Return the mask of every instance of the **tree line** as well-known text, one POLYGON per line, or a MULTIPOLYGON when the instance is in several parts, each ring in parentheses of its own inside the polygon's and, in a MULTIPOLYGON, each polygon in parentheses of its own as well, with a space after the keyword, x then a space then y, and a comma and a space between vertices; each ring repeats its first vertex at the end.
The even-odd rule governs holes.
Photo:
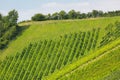
POLYGON ((7 44, 8 44, 11 39, 13 39, 13 38, 17 33, 17 29, 18 25, 17 24, 18 16, 18 12, 15 10, 13 10, 9 12, 7 16, 2 16, 4 15, 0 14, 0 49, 1 49, 5 48, 7 44))
POLYGON ((120 10, 112 11, 104 12, 100 10, 93 10, 90 12, 86 13, 82 13, 78 11, 72 10, 71 9, 68 13, 63 10, 59 11, 61 12, 56 12, 52 14, 49 13, 48 15, 45 15, 41 13, 38 13, 31 17, 31 20, 36 21, 52 20, 56 20, 71 19, 81 19, 90 18, 103 17, 107 17, 120 16, 120 10))

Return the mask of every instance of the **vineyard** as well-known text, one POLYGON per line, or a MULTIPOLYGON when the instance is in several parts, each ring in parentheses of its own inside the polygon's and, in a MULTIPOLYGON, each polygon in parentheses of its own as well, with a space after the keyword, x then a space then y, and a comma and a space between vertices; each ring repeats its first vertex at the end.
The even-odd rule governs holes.
POLYGON ((24 48, 22 52, 20 54, 19 52, 13 57, 8 57, 3 61, 0 64, 0 79, 7 80, 28 80, 32 79, 34 80, 38 79, 41 80, 43 77, 53 73, 54 72, 64 67, 65 65, 70 64, 75 61, 77 60, 88 53, 88 52, 97 48, 97 41, 99 37, 100 28, 98 29, 94 29, 91 31, 84 32, 74 33, 67 34, 63 36, 60 36, 60 40, 56 41, 50 40, 46 40, 33 43, 31 43, 27 46, 29 47, 24 48))
POLYGON ((1 0, 0 3, 0 80, 120 80, 120 0, 97 0, 93 1, 87 0, 31 0, 26 1, 20 0, 9 0, 9 2, 6 0, 1 0), (7 6, 3 4, 7 2, 7 6))
POLYGON ((78 20, 55 21, 35 22, 31 22, 18 24, 24 27, 30 25, 30 26, 25 29, 15 40, 11 41, 7 48, 3 50, 0 51, 0 80, 94 80, 109 80, 113 79, 114 80, 118 78, 119 80, 120 66, 120 53, 119 55, 120 49, 120 22, 116 22, 116 20, 120 21, 120 17, 115 17, 111 18, 103 18, 92 20, 94 19, 78 20))
POLYGON ((69 74, 70 75, 65 75, 61 78, 58 80, 93 80, 91 79, 100 80, 118 80, 120 79, 119 74, 120 76, 120 70, 119 72, 120 63, 119 65, 120 57, 119 59, 120 53, 119 53, 120 51, 120 47, 115 50, 111 51, 111 52, 100 59, 96 60, 93 64, 93 62, 89 64, 89 65, 77 70, 77 71, 74 72, 69 74), (107 71, 104 72, 105 69, 106 71, 107 69, 107 71), (108 74, 111 76, 106 75, 108 74), (117 65, 117 66, 114 65, 118 64, 117 65), (101 69, 104 69, 104 70, 102 70, 101 69), (105 78, 102 77, 104 76, 105 78), (101 68, 99 69, 97 68, 101 68), (116 55, 113 55, 114 54, 116 55), (88 73, 89 72, 91 73, 88 73))

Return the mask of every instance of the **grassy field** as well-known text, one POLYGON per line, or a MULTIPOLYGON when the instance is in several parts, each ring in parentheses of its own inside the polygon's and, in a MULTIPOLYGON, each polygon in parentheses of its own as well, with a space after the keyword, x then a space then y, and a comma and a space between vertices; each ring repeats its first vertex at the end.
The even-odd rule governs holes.
POLYGON ((9 57, 4 61, 1 64, 0 71, 0 79, 5 79, 12 80, 21 79, 25 80, 34 79, 41 79, 45 76, 47 76, 50 74, 54 73, 54 72, 59 70, 65 66, 73 62, 73 61, 77 61, 80 58, 84 57, 84 55, 88 53, 88 52, 97 48, 97 41, 98 43, 100 29, 92 29, 94 30, 83 32, 68 34, 60 37, 62 38, 58 41, 50 40, 43 40, 38 42, 32 43, 30 43, 28 47, 23 49, 23 51, 18 53, 13 57, 14 56, 9 57))
POLYGON ((120 53, 120 48, 117 49, 113 51, 108 54, 105 55, 99 59, 94 62, 91 63, 86 66, 85 66, 82 68, 74 72, 67 76, 65 76, 59 80, 79 80, 77 79, 82 80, 101 80, 103 79, 101 78, 106 77, 103 80, 119 80, 120 78, 118 75, 120 75, 120 73, 115 70, 118 70, 119 72, 120 66, 120 60, 119 56, 120 58, 120 54, 119 51, 120 53), (109 74, 113 74, 112 73, 114 74, 114 76, 109 74), (114 71, 116 71, 116 75, 114 72, 114 71), (105 76, 107 76, 107 75, 111 75, 107 77, 105 76))
MULTIPOLYGON (((92 72, 95 69, 101 70, 97 72, 103 71, 101 69, 102 69, 101 67, 103 67, 103 65, 106 65, 106 63, 108 63, 109 64, 108 62, 105 63, 104 61, 104 59, 108 59, 111 60, 112 57, 110 57, 111 56, 110 54, 113 54, 116 49, 118 54, 118 58, 115 59, 112 59, 116 61, 116 59, 118 59, 119 58, 119 49, 118 49, 120 47, 119 45, 120 45, 120 39, 113 42, 109 44, 104 46, 105 46, 93 52, 90 52, 91 53, 78 60, 79 60, 69 65, 65 66, 64 68, 61 69, 62 69, 56 72, 55 72, 54 73, 46 78, 45 78, 45 80, 56 80, 56 79, 60 79, 61 77, 63 77, 63 80, 65 79, 66 80, 64 76, 68 75, 68 79, 67 80, 69 80, 70 78, 69 78, 70 77, 69 74, 71 75, 71 72, 72 72, 72 74, 74 75, 74 74, 76 71, 81 71, 80 75, 79 72, 77 72, 76 77, 79 75, 80 77, 76 78, 76 80, 78 80, 79 78, 83 76, 83 78, 81 78, 81 80, 85 80, 86 79, 86 80, 89 80, 89 79, 92 80, 92 78, 93 76, 89 76, 91 74, 92 75, 93 73, 92 72), (94 62, 94 59, 96 59, 99 58, 100 55, 102 55, 102 57, 100 57, 100 60, 102 60, 103 61, 103 65, 101 66, 101 63, 99 64, 99 62, 97 62, 98 60, 95 60, 95 62, 94 62), (95 64, 97 62, 98 64, 97 64, 98 66, 94 66, 94 65, 92 65, 92 67, 89 65, 88 64, 95 64), (109 56, 109 58, 104 58, 104 56, 109 56), (88 72, 89 72, 88 75, 87 74, 84 74, 85 72, 87 73, 88 72), (90 69, 91 70, 91 72, 89 71, 89 68, 92 68, 90 69), (90 67, 87 69, 86 67, 90 67), (104 58, 104 59, 101 59, 101 58, 104 58), (93 68, 93 66, 96 68, 93 68), (100 66, 100 69, 99 69, 99 66, 100 66), (82 67, 83 69, 80 68, 82 67), (112 51, 110 51, 111 49, 112 51), (107 53, 106 55, 105 53, 107 53), (109 55, 108 53, 110 53, 109 55), (85 71, 83 71, 85 69, 85 71), (87 77, 89 78, 87 79, 87 77), (117 46, 118 46, 118 47, 117 46), (117 48, 116 47, 117 47, 117 48), (118 50, 117 49, 118 49, 118 50), (110 52, 109 52, 110 51, 110 52), (113 52, 113 53, 112 52, 113 52), (105 55, 104 54, 105 54, 105 55), (110 58, 110 59, 109 58, 110 58), (93 62, 92 62, 93 61, 93 62), (85 66, 84 65, 85 65, 85 66), (88 65, 88 66, 87 65, 88 65), (88 71, 87 70, 88 70, 88 71), (82 71, 83 71, 83 72, 82 71), (84 75, 83 75, 84 74, 84 75), (89 76, 89 77, 88 76, 89 76), (91 79, 90 78, 91 78, 91 79)), ((118 67, 119 68, 119 65, 116 65, 116 62, 115 62, 115 65, 113 65, 113 67, 111 66, 111 68, 110 69, 112 69, 113 67, 118 67)), ((115 52, 115 55, 112 55, 112 56, 116 56, 116 52, 115 52)), ((120 63, 119 60, 117 62, 119 64, 120 63)), ((96 74, 96 78, 98 74, 96 74)), ((95 80, 98 80, 98 79, 95 79, 95 80)), ((108 70, 109 72, 110 70, 108 70)), ((74 78, 73 76, 72 77, 74 78)), ((107 71, 107 69, 106 70, 107 71)), ((112 65, 112 64, 111 64, 112 65)), ((109 66, 109 65, 108 65, 109 66)), ((101 72, 102 73, 102 72, 101 72)), ((100 74, 99 75, 100 75, 100 74)), ((72 79, 71 79, 72 80, 72 79)))
POLYGON ((119 64, 119 55, 120 43, 119 32, 116 28, 113 34, 112 38, 116 40, 109 41, 110 38, 111 40, 111 35, 107 35, 105 28, 111 23, 115 23, 116 21, 120 21, 120 17, 108 17, 106 18, 96 18, 77 20, 64 20, 52 21, 32 22, 28 22, 20 23, 19 25, 21 29, 24 29, 19 36, 15 39, 11 41, 7 48, 1 51, 0 52, 0 79, 7 80, 39 80, 43 79, 48 80, 59 80, 57 79, 66 80, 77 80, 81 77, 81 80, 91 80, 108 79, 109 77, 114 78, 118 78, 118 75, 115 74, 116 77, 111 77, 116 73, 120 73, 116 71, 119 70, 120 65, 119 64), (104 39, 106 44, 108 41, 108 45, 103 43, 103 47, 101 45, 101 43, 104 39), (108 36, 104 38, 105 39, 102 38, 106 35, 108 36))
POLYGON ((55 40, 59 39, 59 36, 61 36, 65 34, 76 32, 82 31, 86 31, 90 30, 94 28, 101 27, 99 28, 103 29, 101 33, 100 32, 101 38, 104 34, 104 28, 110 23, 114 23, 115 21, 119 21, 120 19, 120 17, 115 17, 109 18, 110 17, 106 18, 101 18, 91 19, 75 20, 67 20, 63 21, 65 20, 59 21, 52 21, 36 22, 31 22, 19 24, 23 26, 25 25, 29 25, 28 30, 27 28, 24 32, 23 31, 21 35, 16 38, 18 39, 13 40, 8 46, 5 50, 1 51, 0 52, 0 59, 3 60, 6 56, 10 55, 14 55, 16 52, 21 51, 22 51, 23 48, 31 42, 33 42, 41 40, 46 40, 44 39, 51 40, 49 39, 55 40))

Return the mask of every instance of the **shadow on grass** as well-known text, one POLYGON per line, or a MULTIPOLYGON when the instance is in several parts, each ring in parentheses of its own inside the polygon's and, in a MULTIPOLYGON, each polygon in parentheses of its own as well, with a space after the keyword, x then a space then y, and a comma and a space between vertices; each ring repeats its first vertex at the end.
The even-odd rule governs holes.
POLYGON ((25 25, 23 26, 18 26, 17 31, 17 35, 15 37, 14 36, 12 40, 17 38, 17 37, 21 36, 24 31, 30 27, 30 25, 25 25))
POLYGON ((7 48, 8 48, 8 45, 10 42, 15 40, 22 35, 23 32, 28 29, 30 25, 25 25, 23 26, 18 26, 16 32, 14 33, 14 37, 13 35, 9 41, 8 39, 8 43, 7 41, 6 45, 2 46, 4 47, 0 49, 0 51, 2 51, 7 48))

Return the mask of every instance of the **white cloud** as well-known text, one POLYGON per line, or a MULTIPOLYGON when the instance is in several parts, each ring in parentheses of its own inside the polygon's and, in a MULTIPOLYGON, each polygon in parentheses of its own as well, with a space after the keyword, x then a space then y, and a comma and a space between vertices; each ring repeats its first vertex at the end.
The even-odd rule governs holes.
POLYGON ((94 9, 97 9, 105 11, 109 11, 116 10, 120 10, 120 0, 100 0, 102 1, 98 1, 92 2, 90 6, 88 6, 92 9, 90 10, 94 9))
POLYGON ((39 12, 39 10, 20 10, 18 11, 19 15, 19 21, 26 20, 30 20, 31 18, 34 14, 39 12))
POLYGON ((49 13, 62 10, 70 11, 68 10, 74 9, 78 11, 84 12, 88 12, 94 9, 106 11, 119 10, 120 10, 120 0, 98 0, 100 1, 96 0, 91 0, 87 1, 73 3, 62 3, 52 2, 44 4, 41 6, 40 6, 43 10, 40 11, 47 12, 51 12, 49 13))
POLYGON ((53 7, 64 8, 69 7, 70 8, 76 6, 77 7, 88 6, 90 4, 88 2, 78 3, 67 3, 69 4, 65 3, 61 3, 51 2, 52 3, 43 4, 42 7, 45 8, 43 7, 50 8, 55 8, 53 7))
POLYGON ((83 11, 85 10, 81 8, 85 8, 89 6, 89 3, 88 2, 84 2, 80 3, 82 2, 76 3, 62 3, 50 2, 52 3, 43 4, 41 7, 41 8, 46 9, 53 11, 53 9, 55 13, 55 9, 57 11, 64 10, 68 11, 72 9, 78 10, 82 9, 83 11))
POLYGON ((68 11, 72 9, 79 10, 79 7, 84 7, 90 5, 87 3, 70 3, 66 5, 65 3, 59 3, 54 2, 50 3, 44 4, 39 7, 39 9, 23 10, 18 10, 19 14, 19 21, 26 20, 27 19, 31 19, 31 15, 32 16, 37 13, 43 13, 44 14, 53 13, 57 11, 63 10, 68 11))
MULTIPOLYGON (((57 11, 57 12, 61 10, 64 10, 68 12, 69 10, 73 9, 77 11, 84 12, 88 12, 94 9, 106 11, 119 10, 120 10, 120 0, 98 0, 100 1, 96 0, 90 0, 88 1, 78 2, 70 3, 72 2, 66 3, 61 3, 55 2, 45 3, 34 9, 24 10, 25 9, 21 10, 18 10, 19 14, 19 21, 24 20, 31 19, 31 15, 32 16, 37 13, 41 13, 45 14, 52 13, 57 11)), ((2 14, 7 14, 8 11, 0 10, 0 12, 4 13, 2 14)))

